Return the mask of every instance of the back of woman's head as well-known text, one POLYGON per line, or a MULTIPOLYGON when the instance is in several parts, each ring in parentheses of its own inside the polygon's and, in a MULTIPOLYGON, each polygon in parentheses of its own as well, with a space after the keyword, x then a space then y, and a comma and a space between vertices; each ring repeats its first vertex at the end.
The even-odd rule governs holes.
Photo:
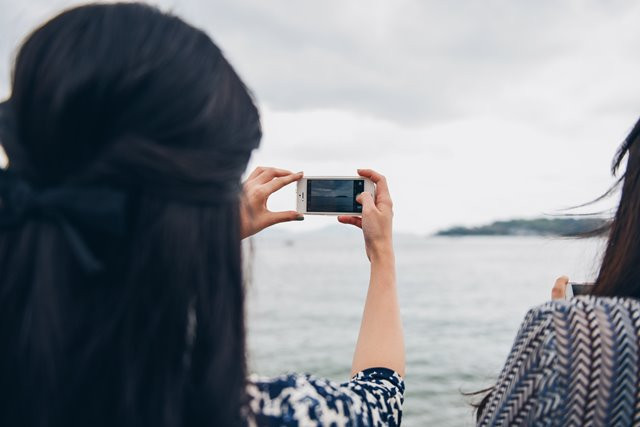
POLYGON ((258 113, 246 88, 210 38, 179 19, 141 4, 86 5, 63 13, 32 33, 18 52, 14 68, 11 99, 3 105, 0 137, 9 157, 9 169, 0 175, 0 190, 11 192, 17 186, 37 200, 21 210, 10 205, 21 197, 0 196, 0 368, 0 425, 230 425, 238 422, 243 401, 245 372, 244 305, 240 252, 238 202, 240 177, 261 136, 258 113), (62 193, 73 202, 76 215, 67 217, 42 205, 44 200, 59 198, 62 193), (2 209, 20 213, 17 219, 2 223, 2 209))

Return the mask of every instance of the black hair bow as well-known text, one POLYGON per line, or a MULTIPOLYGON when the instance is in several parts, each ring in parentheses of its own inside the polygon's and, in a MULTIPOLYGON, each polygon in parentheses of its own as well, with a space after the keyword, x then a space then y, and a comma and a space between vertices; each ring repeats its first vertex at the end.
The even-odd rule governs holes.
POLYGON ((36 190, 27 182, 9 170, 0 170, 0 229, 16 228, 29 219, 43 219, 51 221, 60 226, 74 254, 87 273, 96 273, 104 267, 89 248, 80 231, 81 227, 106 234, 119 236, 124 233, 126 216, 126 195, 122 192, 107 188, 93 187, 65 186, 36 190))

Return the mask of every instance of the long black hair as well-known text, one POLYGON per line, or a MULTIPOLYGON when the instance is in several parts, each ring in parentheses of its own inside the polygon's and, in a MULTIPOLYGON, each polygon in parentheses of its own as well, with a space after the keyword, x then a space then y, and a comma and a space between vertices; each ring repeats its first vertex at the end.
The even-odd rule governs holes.
POLYGON ((249 92, 217 47, 206 34, 176 17, 140 3, 87 5, 66 11, 34 31, 21 46, 14 64, 11 95, 0 131, 0 137, 9 158, 9 171, 28 182, 37 191, 66 186, 109 187, 127 195, 125 231, 119 236, 80 228, 84 240, 103 265, 97 274, 84 271, 58 224, 41 217, 30 218, 15 227, 0 231, 0 426, 56 426, 85 425, 153 426, 232 425, 240 423, 245 397, 245 345, 244 296, 239 229, 239 179, 261 137, 259 115, 249 92))
POLYGON ((614 159, 611 172, 616 175, 626 157, 627 162, 625 171, 619 178, 615 186, 603 196, 610 196, 621 185, 620 199, 618 207, 612 220, 602 231, 606 232, 608 236, 606 248, 594 289, 592 294, 602 296, 615 296, 640 298, 640 118, 619 149, 614 159))

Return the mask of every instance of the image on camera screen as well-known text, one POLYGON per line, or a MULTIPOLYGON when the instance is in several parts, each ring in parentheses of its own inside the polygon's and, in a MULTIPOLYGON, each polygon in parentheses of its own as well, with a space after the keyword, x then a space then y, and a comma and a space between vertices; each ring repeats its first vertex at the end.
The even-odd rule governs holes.
POLYGON ((362 206, 355 201, 356 196, 364 191, 364 180, 315 180, 311 179, 307 181, 307 212, 314 212, 358 213, 362 212, 362 206))

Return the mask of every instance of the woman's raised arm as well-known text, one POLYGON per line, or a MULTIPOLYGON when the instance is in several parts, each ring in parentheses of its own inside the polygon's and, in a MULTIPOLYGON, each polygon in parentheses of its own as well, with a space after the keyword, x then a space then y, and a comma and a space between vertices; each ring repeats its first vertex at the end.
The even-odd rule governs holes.
POLYGON ((376 185, 375 201, 370 193, 362 193, 357 200, 363 205, 362 217, 339 216, 338 220, 343 223, 358 226, 363 230, 367 255, 371 263, 370 281, 362 321, 352 364, 352 375, 368 368, 382 367, 392 369, 404 377, 405 369, 405 358, 403 333, 396 287, 395 260, 392 239, 392 230, 393 206, 385 177, 374 171, 360 168, 359 175, 371 179, 376 185))

